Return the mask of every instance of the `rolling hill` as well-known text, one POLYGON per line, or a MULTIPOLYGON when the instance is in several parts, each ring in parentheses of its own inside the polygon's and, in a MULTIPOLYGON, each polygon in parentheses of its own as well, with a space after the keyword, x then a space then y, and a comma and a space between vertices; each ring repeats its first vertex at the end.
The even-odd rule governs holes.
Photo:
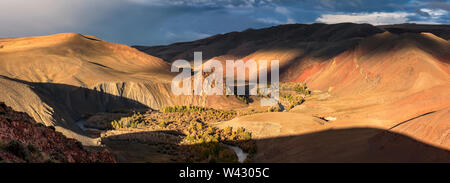
POLYGON ((127 108, 145 109, 149 108, 158 109, 163 106, 170 105, 201 105, 228 108, 233 104, 240 105, 238 100, 219 96, 215 97, 199 96, 176 96, 171 93, 171 80, 174 74, 170 72, 170 65, 159 58, 148 55, 128 46, 119 44, 106 42, 92 36, 88 36, 75 33, 64 33, 48 36, 20 38, 8 38, 0 39, 0 87, 3 92, 0 99, 15 110, 27 113, 37 121, 46 125, 56 126, 57 130, 61 131, 67 136, 76 138, 89 145, 97 145, 96 141, 85 137, 75 123, 85 115, 127 108))
MULTIPOLYGON (((171 45, 150 47, 136 46, 137 49, 162 58, 170 62, 180 58, 192 58, 192 51, 202 50, 207 59, 214 59, 222 61, 227 59, 258 60, 267 60, 276 59, 280 60, 280 79, 286 82, 304 82, 316 95, 292 110, 275 115, 270 113, 237 118, 219 125, 220 126, 244 127, 251 130, 261 139, 290 136, 334 129, 371 128, 398 132, 428 144, 450 150, 449 138, 450 122, 446 117, 450 103, 450 47, 448 25, 418 25, 412 24, 377 26, 362 24, 337 24, 333 25, 317 24, 306 25, 295 24, 293 25, 284 25, 257 30, 249 30, 218 35, 193 42, 177 43, 171 45), (320 121, 329 116, 333 121, 320 121)), ((291 145, 273 147, 270 140, 262 140, 260 146, 264 148, 264 156, 278 155, 287 152, 301 151, 309 146, 300 142, 290 141, 291 145)), ((300 162, 317 157, 300 157, 285 155, 281 161, 300 162)), ((328 147, 330 141, 317 139, 318 146, 328 147)), ((344 145, 328 152, 333 153, 351 148, 344 145)), ((369 133, 361 141, 377 138, 369 133)), ((329 138, 337 133, 327 133, 322 137, 329 138)), ((340 161, 334 158, 329 161, 340 161)), ((313 153, 304 156, 314 156, 313 153)), ((371 161, 367 159, 360 161, 371 161)))
POLYGON ((242 110, 250 107, 234 97, 218 96, 174 96, 170 90, 170 83, 175 73, 170 72, 170 64, 177 59, 193 61, 193 51, 203 51, 203 61, 214 59, 221 61, 241 59, 245 62, 251 60, 280 60, 280 81, 285 82, 304 82, 312 92, 305 102, 292 109, 273 113, 261 113, 242 116, 214 125, 221 128, 229 126, 249 129, 257 140, 258 150, 254 161, 261 162, 368 162, 393 161, 412 162, 447 161, 450 148, 450 122, 448 118, 450 103, 450 45, 448 34, 449 25, 434 26, 409 24, 401 25, 373 26, 368 24, 338 24, 293 24, 221 34, 192 42, 176 43, 165 46, 127 46, 103 41, 96 37, 72 33, 68 33, 37 37, 0 39, 0 88, 3 92, 0 99, 15 110, 27 113, 38 122, 53 126, 67 136, 75 138, 89 145, 97 145, 96 139, 89 138, 75 123, 86 115, 111 111, 123 108, 154 109, 172 105, 196 105, 214 108, 242 110), (418 153, 408 156, 401 155, 411 150, 418 153), (427 156, 440 156, 433 159, 427 156))

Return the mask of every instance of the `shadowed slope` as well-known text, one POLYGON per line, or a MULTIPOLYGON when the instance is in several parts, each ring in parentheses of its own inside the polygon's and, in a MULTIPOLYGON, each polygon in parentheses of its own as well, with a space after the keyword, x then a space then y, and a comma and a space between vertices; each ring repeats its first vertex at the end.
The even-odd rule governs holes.
MULTIPOLYGON (((402 159, 400 152, 424 149, 414 141, 404 140, 406 147, 398 145, 399 150, 377 152, 366 149, 381 148, 377 143, 391 139, 391 135, 379 136, 372 130, 349 130, 350 134, 344 135, 339 131, 321 131, 333 129, 373 128, 397 130, 415 139, 448 149, 447 137, 450 126, 447 116, 450 99, 450 45, 449 41, 430 33, 400 32, 392 33, 367 24, 341 24, 329 25, 321 24, 303 25, 297 24, 280 26, 257 30, 249 30, 239 33, 235 32, 186 43, 178 43, 167 46, 137 48, 171 62, 177 59, 192 60, 193 51, 203 51, 204 61, 215 58, 223 62, 227 59, 260 60, 280 59, 280 80, 285 81, 305 82, 314 94, 302 104, 287 112, 250 115, 219 124, 219 126, 243 126, 263 138, 268 135, 272 138, 283 136, 294 136, 316 132, 321 132, 314 135, 270 142, 266 145, 268 149, 260 152, 275 152, 271 155, 262 155, 260 160, 289 161, 273 157, 284 145, 293 148, 286 157, 296 158, 305 148, 311 150, 302 161, 319 161, 318 157, 328 161, 351 160, 354 154, 363 153, 359 158, 366 161, 372 156, 382 157, 386 154, 392 153, 397 160, 437 161, 445 159, 429 159, 417 156, 402 159), (333 152, 322 151, 326 144, 337 144, 333 152), (338 153, 337 159, 327 159, 328 153, 338 153), (354 142, 349 145, 333 140, 333 138, 354 142), (316 138, 320 140, 318 147, 308 143, 316 138), (325 122, 319 117, 333 117, 333 121, 325 122), (306 146, 301 147, 297 142, 305 139, 306 146), (344 149, 357 148, 346 153, 344 149), (314 157, 315 152, 323 153, 314 157), (278 148, 271 150, 273 144, 278 148), (433 122, 424 119, 432 118, 433 122)), ((0 74, 9 78, 0 78, 0 86, 4 94, 0 100, 5 100, 8 105, 19 107, 32 113, 34 118, 40 118, 59 110, 70 114, 71 122, 79 116, 78 108, 87 105, 83 101, 83 94, 90 93, 75 88, 82 86, 99 96, 92 100, 103 105, 99 98, 105 94, 124 98, 155 109, 165 105, 186 105, 190 104, 226 108, 238 108, 243 105, 234 99, 220 96, 208 97, 174 96, 170 91, 170 80, 172 76, 167 70, 169 65, 161 60, 128 47, 100 41, 96 38, 83 36, 76 34, 61 34, 49 38, 65 41, 43 41, 50 37, 38 38, 0 39, 0 62, 7 67, 0 68, 0 74), (34 43, 34 39, 43 39, 34 43), (67 48, 72 51, 60 51, 67 48), (69 87, 58 84, 73 85, 69 87), (135 58, 132 61, 124 58, 135 58), (26 82, 20 82, 14 79, 19 79, 26 82), (65 106, 58 106, 59 102, 65 106)), ((394 161, 388 158, 382 161, 394 161)))
MULTIPOLYGON (((403 162, 450 162, 450 151, 427 144, 410 137, 401 134, 373 128, 351 128, 347 129, 326 130, 289 136, 277 136, 255 139, 257 147, 256 153, 252 158, 250 162, 263 162, 267 163, 294 162, 300 163, 309 162, 403 162)), ((107 136, 103 140, 108 146, 120 162, 183 162, 183 154, 173 153, 168 152, 167 148, 159 147, 160 144, 167 144, 168 138, 156 138, 162 134, 169 135, 170 131, 154 131, 152 132, 139 132, 107 136)), ((179 145, 168 149, 178 149, 194 147, 196 145, 179 145)))
POLYGON ((115 160, 109 152, 105 151, 89 150, 82 146, 79 142, 74 139, 70 139, 50 128, 35 123, 35 121, 26 114, 14 111, 3 103, 0 102, 0 162, 30 162, 34 163, 53 162, 87 163, 102 162, 115 162, 115 160))
POLYGON ((431 25, 411 24, 397 24, 393 25, 386 25, 376 26, 382 29, 386 30, 392 33, 398 34, 405 33, 417 33, 428 32, 433 34, 446 40, 450 40, 450 25, 431 25))
MULTIPOLYGON (((344 23, 331 25, 323 24, 313 24, 309 25, 303 24, 297 24, 283 25, 257 30, 251 29, 241 32, 233 32, 225 34, 221 34, 196 41, 190 42, 177 43, 166 46, 155 46, 151 47, 139 46, 133 46, 138 49, 149 54, 162 58, 168 62, 172 62, 178 59, 184 59, 189 61, 193 61, 193 51, 203 51, 203 61, 209 60, 214 57, 218 57, 222 59, 240 59, 261 49, 277 50, 292 49, 301 49, 306 52, 318 49, 323 49, 324 43, 331 43, 344 42, 350 47, 356 43, 355 40, 369 36, 383 31, 368 24, 354 24, 344 23)), ((343 51, 349 47, 343 47, 332 52, 328 52, 326 56, 331 57, 343 51)))
MULTIPOLYGON (((172 78, 177 73, 171 73, 169 64, 158 58, 148 55, 128 46, 106 42, 94 37, 73 33, 66 33, 47 36, 7 39, 0 39, 0 66, 0 75, 29 82, 42 83, 54 83, 71 85, 77 87, 82 87, 103 92, 137 101, 149 107, 157 109, 166 105, 176 105, 189 104, 216 107, 230 107, 226 102, 216 105, 215 101, 230 101, 226 97, 219 96, 210 98, 203 96, 173 96, 170 86, 172 78)), ((230 103, 240 105, 235 101, 230 103)))
POLYGON ((349 129, 329 130, 293 136, 257 140, 258 152, 255 157, 255 162, 450 162, 450 151, 442 149, 429 145, 407 136, 400 134, 373 128, 353 128, 349 129))
POLYGON ((148 55, 128 46, 106 42, 94 37, 73 33, 65 33, 48 36, 5 39, 0 39, 0 88, 2 92, 0 99, 17 111, 26 112, 38 122, 48 125, 59 125, 68 137, 79 137, 78 132, 73 122, 80 119, 84 113, 95 113, 120 108, 149 108, 158 109, 163 106, 174 105, 195 105, 222 108, 230 108, 234 106, 246 106, 236 99, 223 96, 175 96, 171 91, 171 80, 175 73, 171 73, 169 64, 158 58, 148 55))
POLYGON ((405 134, 416 137, 418 139, 422 139, 425 143, 434 145, 434 146, 448 149, 450 146, 450 108, 446 108, 441 110, 430 113, 401 123, 392 128, 391 130, 397 133, 405 134))

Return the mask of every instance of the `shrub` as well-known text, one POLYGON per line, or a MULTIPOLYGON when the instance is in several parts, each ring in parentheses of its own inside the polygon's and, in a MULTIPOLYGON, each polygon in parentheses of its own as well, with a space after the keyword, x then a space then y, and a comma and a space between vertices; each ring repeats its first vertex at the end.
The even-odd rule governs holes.
POLYGON ((237 162, 237 159, 238 161, 236 154, 231 150, 225 149, 221 151, 218 154, 218 159, 222 162, 237 162))
POLYGON ((113 129, 130 128, 137 128, 143 126, 145 121, 143 115, 139 113, 134 113, 132 116, 128 117, 124 117, 119 120, 120 121, 115 120, 111 122, 111 126, 113 129))
MULTIPOLYGON (((184 117, 193 118, 193 120, 196 120, 204 122, 215 121, 213 122, 228 120, 232 119, 232 118, 238 114, 234 111, 226 111, 209 108, 194 106, 168 106, 167 107, 163 107, 160 111, 165 114, 170 113, 182 113, 184 114, 175 114, 175 116, 177 115, 181 115, 181 117, 184 117)), ((183 119, 176 119, 175 120, 179 121, 183 119)), ((170 119, 170 120, 174 120, 174 119, 170 119)), ((189 121, 192 120, 191 118, 189 121)))
POLYGON ((224 128, 224 134, 227 135, 231 135, 232 133, 232 127, 228 126, 224 128))
POLYGON ((30 154, 30 156, 34 159, 43 159, 42 153, 41 152, 38 148, 31 144, 28 144, 27 149, 29 150, 30 154))
POLYGON ((163 120, 161 120, 159 124, 159 125, 161 128, 165 128, 167 125, 167 123, 163 120))
POLYGON ((280 112, 281 111, 281 107, 280 109, 279 105, 275 105, 277 106, 272 106, 268 108, 268 112, 280 112))
POLYGON ((79 149, 84 150, 84 148, 81 142, 80 141, 76 141, 75 144, 79 149))
POLYGON ((202 107, 194 106, 188 105, 190 106, 169 106, 163 107, 160 111, 164 113, 177 112, 199 112, 211 110, 211 109, 206 108, 202 107))
POLYGON ((298 93, 306 95, 312 94, 311 93, 307 87, 306 84, 302 83, 299 83, 294 86, 294 90, 298 93))
POLYGON ((257 149, 257 147, 258 146, 254 145, 250 147, 248 151, 249 154, 255 154, 257 149))
POLYGON ((287 100, 289 105, 288 108, 289 110, 298 105, 302 104, 305 100, 302 96, 296 96, 286 95, 282 95, 281 97, 287 100))
POLYGON ((236 95, 236 98, 246 104, 250 103, 250 98, 248 96, 244 95, 240 96, 242 95, 236 95))
POLYGON ((27 150, 28 148, 29 152, 34 153, 39 152, 39 149, 34 146, 33 144, 29 144, 27 147, 27 150))
POLYGON ((29 150, 20 142, 16 140, 12 140, 6 145, 5 150, 6 150, 11 153, 20 158, 28 162, 31 161, 31 158, 29 150))
POLYGON ((235 132, 237 139, 234 140, 240 140, 247 141, 251 139, 251 135, 248 131, 247 133, 244 128, 240 127, 235 131, 235 132))

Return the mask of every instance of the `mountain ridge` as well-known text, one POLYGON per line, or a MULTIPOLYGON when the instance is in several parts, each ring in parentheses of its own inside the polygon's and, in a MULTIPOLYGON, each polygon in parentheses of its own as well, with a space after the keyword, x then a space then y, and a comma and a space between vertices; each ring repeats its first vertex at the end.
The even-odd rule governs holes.
MULTIPOLYGON (((203 51, 203 61, 216 59, 222 62, 229 59, 241 59, 245 62, 252 60, 280 60, 280 82, 304 82, 311 93, 301 104, 283 112, 255 114, 220 123, 218 126, 244 127, 260 138, 267 134, 260 127, 267 127, 273 134, 279 129, 285 129, 280 135, 297 135, 314 131, 317 127, 324 130, 367 127, 385 130, 396 130, 408 136, 448 150, 450 146, 446 132, 450 127, 446 118, 450 104, 450 41, 430 33, 405 30, 395 32, 385 31, 390 27, 377 27, 366 24, 346 24, 329 25, 323 24, 303 25, 288 25, 256 30, 250 29, 243 32, 235 32, 186 43, 177 43, 169 46, 146 48, 151 54, 140 52, 144 47, 133 48, 123 45, 102 41, 95 37, 72 33, 41 37, 9 39, 0 39, 0 62, 4 67, 0 68, 0 90, 4 91, 0 99, 17 111, 26 112, 38 122, 50 126, 54 126, 67 136, 75 138, 88 145, 98 145, 98 140, 89 138, 76 124, 86 115, 112 111, 118 109, 160 109, 166 106, 190 105, 233 110, 250 109, 259 103, 246 104, 235 97, 219 96, 175 96, 170 89, 171 80, 176 74, 169 71, 171 62, 177 59, 184 59, 191 61, 194 51, 203 51), (433 123, 428 125, 425 119, 432 119, 433 123), (428 135, 423 129, 432 129, 428 135), (435 126, 438 126, 444 130, 435 130, 435 126), (323 119, 334 119, 331 121, 319 121, 323 119), (417 118, 426 114, 425 118, 417 118)), ((259 153, 272 152, 269 145, 262 144, 266 149, 259 153)))

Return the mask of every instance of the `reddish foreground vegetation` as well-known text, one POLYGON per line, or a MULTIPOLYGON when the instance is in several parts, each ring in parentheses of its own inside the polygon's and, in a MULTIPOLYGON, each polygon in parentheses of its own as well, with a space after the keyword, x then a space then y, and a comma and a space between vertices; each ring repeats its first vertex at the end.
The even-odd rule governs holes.
POLYGON ((101 151, 97 150, 89 150, 82 146, 80 142, 74 139, 67 138, 61 133, 54 130, 54 128, 44 126, 44 125, 37 123, 29 116, 26 113, 14 111, 3 103, 0 103, 0 162, 50 162, 73 163, 82 163, 105 162, 113 163, 115 160, 113 156, 106 150, 101 151))

